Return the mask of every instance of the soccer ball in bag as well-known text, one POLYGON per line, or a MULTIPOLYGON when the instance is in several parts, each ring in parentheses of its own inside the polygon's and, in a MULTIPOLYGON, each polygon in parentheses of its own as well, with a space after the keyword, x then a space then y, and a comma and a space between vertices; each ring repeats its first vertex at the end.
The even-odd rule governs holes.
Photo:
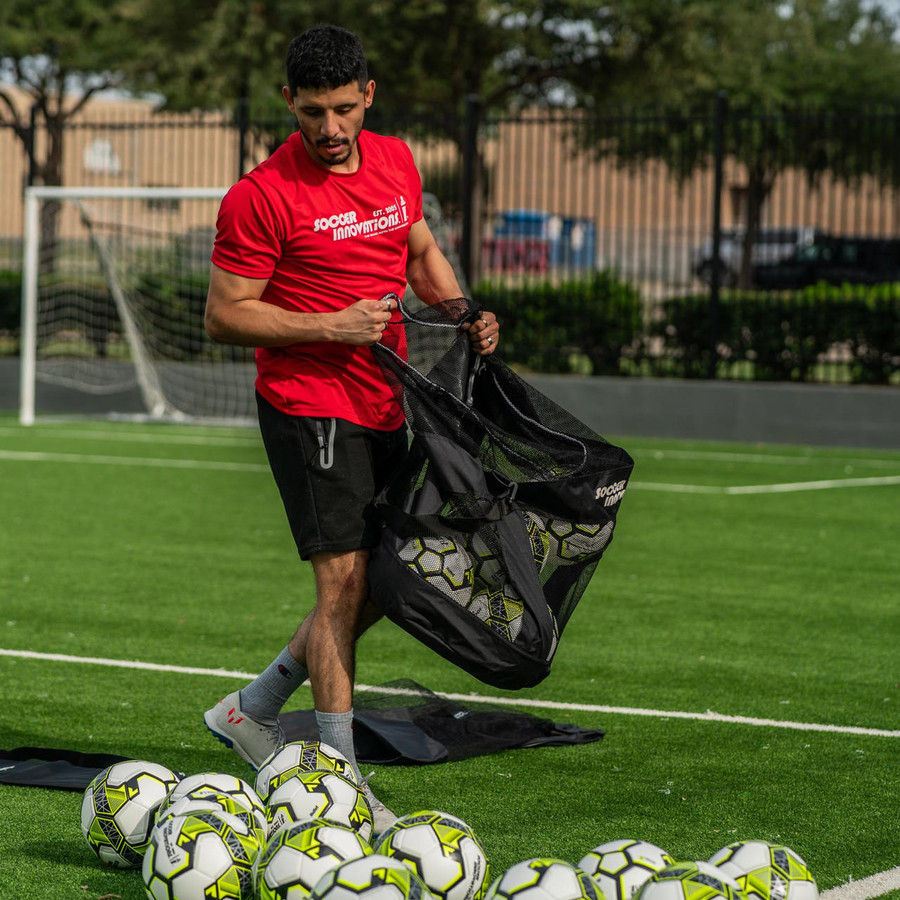
POLYGON ((550 536, 543 520, 535 513, 526 510, 524 517, 535 563, 538 571, 542 571, 547 561, 550 545, 550 536))
POLYGON ((443 537, 423 537, 412 539, 402 546, 399 552, 400 558, 405 561, 408 567, 447 596, 461 605, 466 605, 471 597, 473 581, 473 561, 462 545, 449 538, 443 537))
POLYGON ((433 900, 426 886, 411 868, 398 860, 374 852, 362 858, 343 862, 322 877, 311 893, 312 900, 433 900))
POLYGON ((711 857, 709 862, 734 879, 750 900, 817 900, 819 894, 816 882, 806 863, 797 853, 786 846, 759 840, 739 841, 724 847, 711 857))
POLYGON ((546 522, 546 531, 549 537, 549 552, 556 565, 567 565, 580 562, 599 554, 605 549, 612 536, 614 525, 611 521, 602 525, 589 523, 580 524, 558 519, 551 519, 546 522))
POLYGON ((300 772, 281 783, 270 795, 267 810, 270 838, 280 827, 309 818, 325 818, 354 829, 366 842, 371 839, 373 824, 372 812, 364 791, 355 783, 332 771, 300 772))
POLYGON ((142 875, 148 898, 152 900, 207 900, 214 897, 218 900, 253 900, 252 866, 260 850, 260 843, 252 830, 243 822, 225 812, 209 811, 181 817, 170 817, 159 828, 144 857, 142 875))
POLYGON ((492 543, 496 543, 499 548, 499 540, 492 526, 488 526, 473 533, 467 544, 467 549, 473 564, 473 582, 476 589, 482 589, 486 586, 493 586, 502 582, 506 577, 500 560, 492 547, 492 543))
POLYGON ((226 794, 252 814, 259 828, 265 828, 266 816, 265 806, 253 788, 245 780, 231 774, 222 772, 208 772, 189 775, 182 779, 171 792, 159 809, 159 817, 163 816, 175 803, 183 798, 199 799, 212 794, 226 794))
POLYGON ((113 764, 97 775, 84 791, 81 810, 82 831, 89 845, 103 862, 119 868, 135 868, 140 866, 150 838, 158 809, 178 780, 174 772, 162 765, 145 761, 129 760, 113 764))
POLYGON ((256 792, 265 805, 268 801, 272 791, 289 778, 302 772, 322 770, 331 770, 356 783, 357 777, 352 765, 339 751, 327 744, 317 741, 301 740, 288 743, 272 753, 262 764, 257 773, 255 784, 256 792))
POLYGON ((261 843, 265 840, 268 828, 265 810, 260 808, 249 809, 233 795, 214 791, 193 791, 170 802, 164 802, 157 814, 156 821, 151 837, 151 841, 155 840, 159 829, 169 818, 186 816, 201 812, 216 811, 225 812, 240 819, 254 832, 261 843))
POLYGON ((301 900, 308 897, 316 883, 328 872, 343 861, 360 858, 372 854, 372 848, 355 830, 327 820, 306 819, 280 828, 256 859, 253 868, 253 881, 258 900, 301 900))
POLYGON ((604 900, 600 890, 588 874, 578 867, 564 860, 552 858, 534 858, 514 864, 495 880, 488 889, 485 900, 604 900))
POLYGON ((691 862, 676 862, 653 874, 643 885, 635 896, 636 900, 744 900, 740 887, 733 878, 704 860, 691 862))
POLYGON ((406 815, 397 820, 383 832, 374 846, 375 852, 403 862, 413 869, 434 896, 443 900, 479 900, 485 892, 488 881, 488 863, 483 846, 470 827, 459 818, 442 812, 429 810, 406 815))
POLYGON ((521 630, 524 612, 524 604, 515 590, 508 582, 500 586, 474 593, 467 608, 508 641, 514 641, 521 630))
POLYGON ((640 887, 654 874, 675 861, 665 850, 649 842, 625 839, 606 842, 592 849, 579 861, 578 866, 590 875, 603 893, 606 900, 630 900, 640 887))

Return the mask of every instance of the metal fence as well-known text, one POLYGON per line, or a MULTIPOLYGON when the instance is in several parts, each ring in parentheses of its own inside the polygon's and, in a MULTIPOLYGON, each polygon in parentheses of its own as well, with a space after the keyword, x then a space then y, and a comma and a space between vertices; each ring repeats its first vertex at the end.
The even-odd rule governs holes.
MULTIPOLYGON (((897 137, 900 114, 895 110, 736 110, 723 101, 700 111, 641 110, 590 117, 579 111, 537 110, 510 117, 484 113, 473 100, 459 121, 384 121, 373 110, 367 126, 408 140, 439 216, 441 240, 476 299, 503 315, 505 358, 527 369, 588 374, 653 375, 835 382, 897 383, 900 379, 900 259, 897 137)), ((224 186, 265 157, 292 131, 292 120, 250 121, 244 115, 156 113, 135 100, 91 104, 64 128, 59 178, 66 186, 224 186)), ((25 145, 8 126, 0 125, 0 268, 17 268, 21 229, 21 187, 33 180, 47 151, 47 127, 36 117, 25 145)))

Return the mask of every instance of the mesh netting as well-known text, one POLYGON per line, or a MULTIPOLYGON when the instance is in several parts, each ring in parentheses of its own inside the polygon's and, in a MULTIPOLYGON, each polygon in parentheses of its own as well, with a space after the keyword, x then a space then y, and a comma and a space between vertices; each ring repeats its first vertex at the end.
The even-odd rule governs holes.
POLYGON ((472 354, 464 325, 478 318, 478 309, 468 300, 458 298, 414 312, 401 306, 410 353, 406 361, 378 344, 376 354, 414 433, 409 458, 376 502, 387 526, 370 566, 374 598, 391 619, 482 680, 503 687, 520 687, 539 682, 547 673, 561 635, 612 538, 617 511, 633 465, 631 458, 514 373, 497 356, 481 357, 472 354))

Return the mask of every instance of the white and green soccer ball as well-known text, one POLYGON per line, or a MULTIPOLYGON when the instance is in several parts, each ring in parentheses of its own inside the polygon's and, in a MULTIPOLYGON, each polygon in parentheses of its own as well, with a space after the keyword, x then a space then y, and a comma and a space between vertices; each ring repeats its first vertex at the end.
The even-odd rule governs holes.
POLYGON ((427 887, 411 868, 398 860, 377 853, 373 853, 362 858, 344 862, 325 874, 315 886, 311 894, 312 900, 432 900, 432 896, 427 887))
POLYGON ((500 584, 505 580, 506 576, 500 559, 494 551, 493 542, 500 543, 492 526, 488 526, 473 533, 467 541, 466 548, 473 564, 473 589, 477 591, 500 584))
POLYGON ((81 809, 81 826, 85 839, 101 861, 118 868, 136 868, 140 866, 152 833, 158 809, 178 781, 176 774, 164 765, 135 759, 112 764, 97 775, 84 791, 81 809))
POLYGON ((151 841, 155 840, 160 828, 169 818, 185 816, 203 812, 216 811, 224 812, 241 820, 254 832, 261 843, 265 841, 268 829, 265 809, 261 807, 249 808, 233 795, 215 791, 197 790, 188 793, 171 802, 164 802, 157 814, 156 822, 151 837, 151 841))
POLYGON ((189 775, 179 781, 166 798, 158 812, 158 818, 164 816, 169 809, 184 798, 198 800, 211 795, 228 795, 238 804, 251 813, 257 827, 266 829, 266 807, 252 786, 242 778, 223 772, 203 772, 189 775))
POLYGON ((354 829, 323 819, 306 819, 280 828, 257 857, 253 867, 253 882, 258 900, 305 900, 322 877, 342 862, 370 855, 373 849, 354 829))
POLYGON ((142 874, 148 900, 253 900, 252 866, 261 848, 255 833, 242 820, 220 811, 208 811, 181 817, 170 817, 160 827, 143 860, 142 874))
POLYGON ((599 556, 608 544, 612 536, 614 524, 611 520, 603 525, 592 523, 578 523, 557 519, 549 519, 545 524, 545 529, 548 536, 548 564, 552 561, 554 566, 575 564, 599 556))
POLYGON ((816 881, 804 859, 789 847, 760 840, 748 840, 733 843, 721 849, 708 861, 735 880, 749 900, 818 900, 819 893, 816 881))
POLYGON ((266 805, 271 794, 278 786, 292 777, 303 772, 331 770, 354 782, 358 780, 352 765, 339 751, 327 744, 319 741, 301 740, 287 743, 272 753, 259 767, 255 782, 255 790, 262 802, 266 805))
POLYGON ((484 900, 605 900, 592 878, 580 868, 565 860, 554 858, 533 858, 514 864, 503 873, 490 885, 484 900))
POLYGON ((636 900, 746 900, 738 884, 732 877, 706 861, 676 862, 655 873, 644 883, 635 896, 636 900))
POLYGON ((551 543, 551 539, 545 522, 539 515, 530 511, 525 511, 523 514, 535 564, 539 572, 543 570, 548 560, 551 543))
POLYGON ((372 837, 373 819, 370 805, 362 787, 333 771, 320 771, 300 772, 280 784, 271 794, 267 806, 268 832, 270 839, 281 827, 309 818, 328 819, 357 831, 362 839, 368 842, 372 837))
POLYGON ((514 642, 521 629, 524 618, 524 603, 510 583, 506 582, 496 587, 478 591, 472 597, 467 608, 493 630, 510 642, 514 642))
POLYGON ((427 810, 400 817, 380 835, 374 846, 374 851, 404 863, 415 871, 433 895, 441 900, 480 900, 486 891, 489 877, 489 866, 483 845, 469 825, 459 818, 443 812, 427 810))
POLYGON ((466 549, 459 543, 447 537, 421 537, 411 539, 401 547, 398 554, 408 567, 448 597, 463 606, 467 604, 472 595, 473 579, 473 561, 466 549))
POLYGON ((591 850, 579 861, 578 866, 590 875, 602 892, 606 900, 630 900, 643 884, 654 874, 676 861, 672 856, 657 845, 644 841, 629 839, 621 839, 602 843, 591 850))

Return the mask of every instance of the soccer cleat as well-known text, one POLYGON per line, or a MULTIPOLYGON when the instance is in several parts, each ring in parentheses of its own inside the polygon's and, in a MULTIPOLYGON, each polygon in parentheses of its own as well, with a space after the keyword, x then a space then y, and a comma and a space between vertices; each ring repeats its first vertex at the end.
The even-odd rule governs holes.
POLYGON ((256 769, 276 750, 285 744, 284 734, 280 725, 263 725, 243 713, 240 707, 240 695, 237 691, 228 695, 204 714, 204 721, 207 727, 218 740, 235 751, 238 755, 256 769))
POLYGON ((399 817, 384 805, 381 801, 376 798, 368 784, 366 779, 361 784, 372 813, 373 820, 372 839, 373 843, 377 837, 394 823, 399 817))

